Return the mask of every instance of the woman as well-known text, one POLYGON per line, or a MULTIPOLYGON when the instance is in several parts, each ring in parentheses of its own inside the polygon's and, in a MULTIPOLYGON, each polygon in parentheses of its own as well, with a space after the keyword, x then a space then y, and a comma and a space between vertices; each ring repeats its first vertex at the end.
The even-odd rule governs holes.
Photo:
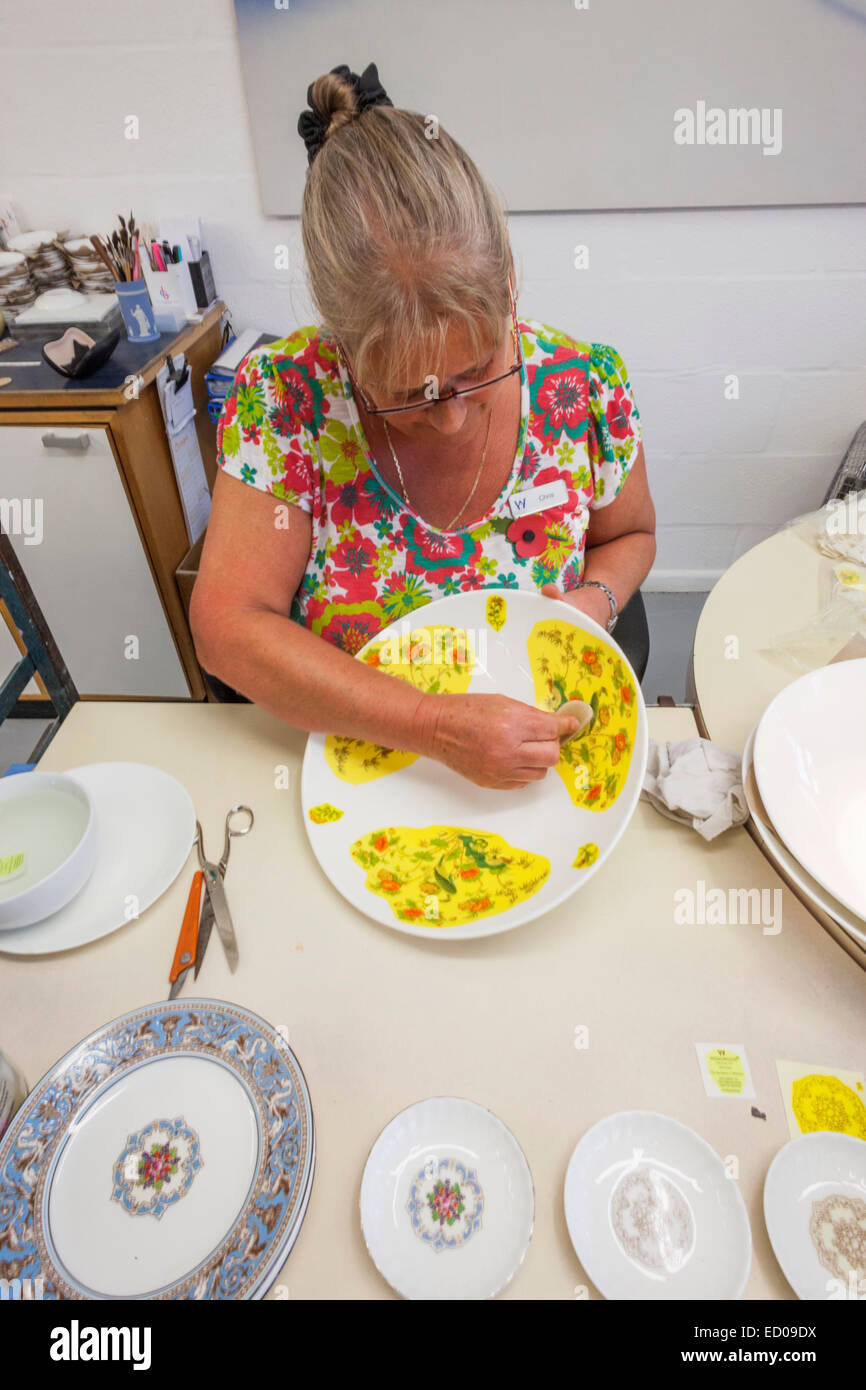
POLYGON ((276 716, 304 730, 338 733, 438 759, 479 785, 512 790, 542 778, 559 759, 559 739, 579 727, 574 719, 493 694, 426 694, 352 657, 381 628, 436 598, 479 588, 528 588, 563 600, 608 627, 647 573, 654 557, 654 521, 635 407, 624 365, 613 348, 582 343, 515 313, 513 261, 502 209, 470 158, 430 117, 392 107, 371 64, 360 78, 342 66, 313 82, 299 127, 309 152, 301 227, 311 286, 321 323, 247 356, 238 371, 218 428, 219 477, 190 616, 198 655, 204 668, 276 716))

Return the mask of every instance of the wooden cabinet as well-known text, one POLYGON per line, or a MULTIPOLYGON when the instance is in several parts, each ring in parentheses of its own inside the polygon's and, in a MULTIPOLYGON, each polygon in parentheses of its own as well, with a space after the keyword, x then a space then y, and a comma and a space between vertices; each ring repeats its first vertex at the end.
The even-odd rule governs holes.
POLYGON ((0 496, 26 500, 25 517, 29 534, 9 534, 12 545, 80 695, 189 698, 191 692, 115 461, 108 425, 68 426, 46 424, 10 426, 0 435, 0 496))
MULTIPOLYGON (((144 349, 122 341, 106 368, 82 383, 66 383, 47 367, 7 371, 14 383, 0 392, 0 513, 20 562, 81 698, 204 699, 205 688, 173 574, 190 547, 154 380, 168 352, 184 352, 191 367, 199 444, 211 486, 215 471, 215 428, 207 418, 204 373, 220 353, 222 304, 216 306, 199 323, 144 349)), ((24 342, 8 353, 9 362, 39 357, 39 344, 24 342)))

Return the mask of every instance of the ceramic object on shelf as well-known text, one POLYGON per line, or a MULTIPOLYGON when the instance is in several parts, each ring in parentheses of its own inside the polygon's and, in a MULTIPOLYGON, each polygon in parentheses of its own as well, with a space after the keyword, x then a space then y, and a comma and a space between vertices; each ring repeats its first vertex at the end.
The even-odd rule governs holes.
POLYGON ((436 1097, 408 1106, 385 1127, 370 1151, 361 1182, 360 1207, 362 1230, 371 1258, 384 1279, 406 1299, 471 1300, 492 1298, 512 1280, 524 1260, 534 1225, 534 1193, 530 1170, 518 1142, 499 1118, 473 1101, 450 1097, 436 1097))
POLYGON ((82 329, 73 325, 59 338, 43 344, 41 351, 43 358, 49 366, 63 376, 72 379, 84 378, 93 374, 111 357, 120 339, 121 333, 119 328, 114 328, 96 340, 82 329))
POLYGON ((645 774, 648 746, 646 710, 638 681, 620 648, 596 623, 567 604, 517 590, 482 590, 432 602, 389 626, 359 651, 357 658, 429 694, 499 693, 554 713, 569 700, 583 700, 595 715, 589 728, 563 745, 558 765, 541 780, 512 791, 484 789, 435 760, 346 737, 310 734, 302 770, 302 803, 306 830, 324 873, 351 904, 371 919, 404 933, 443 941, 496 934, 530 922, 566 900, 592 878, 618 845, 636 808, 645 774))
POLYGON ((794 857, 823 888, 861 919, 866 919, 866 872, 864 856, 866 841, 866 725, 860 716, 866 705, 866 658, 834 663, 808 673, 788 686, 771 702, 758 724, 754 742, 754 768, 760 794, 775 830, 794 857))
POLYGON ((588 1276, 606 1298, 632 1300, 739 1299, 746 1287, 751 1266, 752 1248, 748 1215, 738 1187, 713 1149, 695 1132, 675 1119, 648 1110, 612 1114, 589 1129, 574 1149, 566 1174, 564 1193, 565 1217, 573 1246, 588 1276))
POLYGON ((71 774, 34 771, 0 779, 0 951, 7 932, 34 925, 61 909, 79 894, 93 873, 99 847, 98 816, 86 787, 71 774))
POLYGON ((260 1299, 279 1273, 297 1237, 310 1194, 314 1164, 313 1118, 308 1089, 296 1057, 274 1028, 245 1008, 211 999, 188 999, 138 1008, 97 1030, 61 1059, 35 1087, 14 1118, 0 1146, 0 1279, 42 1278, 46 1299, 260 1299))

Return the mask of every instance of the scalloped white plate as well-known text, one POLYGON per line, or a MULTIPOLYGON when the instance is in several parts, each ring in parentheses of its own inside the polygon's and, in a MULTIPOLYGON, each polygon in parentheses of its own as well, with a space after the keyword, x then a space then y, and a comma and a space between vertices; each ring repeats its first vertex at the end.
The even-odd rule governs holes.
POLYGON ((866 1142, 847 1134, 821 1131, 806 1134, 790 1141, 777 1153, 768 1170, 764 1186, 764 1212, 769 1237, 782 1270, 798 1297, 805 1300, 862 1300, 866 1293, 866 1196, 866 1142), (859 1271, 852 1278, 850 1254, 859 1250, 859 1271))
POLYGON ((752 1246, 748 1215, 736 1181, 729 1179, 721 1159, 704 1139, 677 1120, 655 1112, 633 1111, 614 1114, 596 1123, 577 1144, 567 1170, 564 1192, 565 1214, 571 1240, 586 1273, 606 1298, 631 1300, 738 1299, 746 1287, 751 1266, 752 1246))
POLYGON ((446 1300, 491 1299, 511 1281, 524 1260, 534 1225, 534 1190, 530 1171, 521 1147, 502 1121, 482 1106, 463 1098, 437 1097, 414 1104, 398 1114, 381 1133, 370 1152, 361 1181, 360 1204, 362 1231, 372 1260, 385 1280, 406 1299, 446 1300))

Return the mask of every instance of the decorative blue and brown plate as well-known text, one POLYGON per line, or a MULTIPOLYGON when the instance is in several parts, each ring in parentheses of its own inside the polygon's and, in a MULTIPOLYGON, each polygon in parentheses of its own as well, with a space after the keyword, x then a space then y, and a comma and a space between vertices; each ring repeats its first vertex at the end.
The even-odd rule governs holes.
POLYGON ((300 1230, 311 1190, 315 1158, 313 1116, 306 1082, 293 1052, 273 1027, 244 1008, 214 1000, 197 999, 142 1007, 105 1025, 72 1049, 38 1083, 12 1121, 0 1145, 0 1280, 40 1281, 43 1297, 61 1299, 260 1299, 281 1270, 300 1230))

